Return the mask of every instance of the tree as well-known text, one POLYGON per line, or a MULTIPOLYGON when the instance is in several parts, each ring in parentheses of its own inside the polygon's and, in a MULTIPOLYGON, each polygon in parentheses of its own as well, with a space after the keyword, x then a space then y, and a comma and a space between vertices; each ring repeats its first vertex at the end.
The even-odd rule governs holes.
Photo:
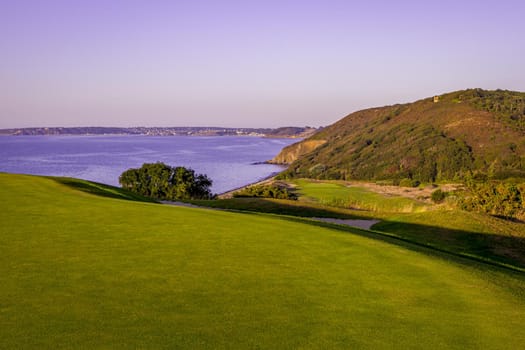
POLYGON ((143 164, 141 168, 135 168, 124 171, 119 178, 119 182, 122 187, 138 194, 162 200, 201 199, 208 199, 214 197, 210 189, 213 181, 203 174, 195 174, 194 170, 183 167, 172 167, 161 162, 143 164))

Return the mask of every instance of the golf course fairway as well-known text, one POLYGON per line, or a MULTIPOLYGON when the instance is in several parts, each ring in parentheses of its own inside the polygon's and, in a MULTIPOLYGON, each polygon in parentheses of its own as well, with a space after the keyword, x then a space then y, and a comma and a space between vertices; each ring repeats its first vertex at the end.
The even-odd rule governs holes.
POLYGON ((525 344, 525 275, 404 243, 377 238, 357 230, 353 233, 332 227, 274 215, 252 214, 179 207, 100 196, 83 192, 52 179, 34 176, 0 174, 0 349, 44 348, 167 349, 335 349, 519 349, 525 344))

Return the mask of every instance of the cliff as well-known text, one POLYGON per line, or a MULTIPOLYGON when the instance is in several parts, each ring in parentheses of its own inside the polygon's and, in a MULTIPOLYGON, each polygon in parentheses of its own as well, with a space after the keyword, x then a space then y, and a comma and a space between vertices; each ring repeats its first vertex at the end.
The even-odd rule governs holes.
POLYGON ((280 164, 287 165, 292 163, 301 157, 307 154, 326 142, 326 140, 312 140, 308 139, 288 146, 283 149, 277 156, 272 159, 269 163, 276 164, 280 164))

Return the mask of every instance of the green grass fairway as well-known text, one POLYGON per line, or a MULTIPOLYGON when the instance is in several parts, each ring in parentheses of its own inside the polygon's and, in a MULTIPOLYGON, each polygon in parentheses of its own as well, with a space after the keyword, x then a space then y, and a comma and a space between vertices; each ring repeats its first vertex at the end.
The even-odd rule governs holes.
POLYGON ((46 348, 165 349, 307 349, 519 349, 525 344, 525 275, 401 244, 340 230, 264 214, 247 214, 178 207, 97 196, 48 178, 0 174, 0 349, 46 348))
POLYGON ((298 186, 300 195, 307 200, 312 200, 328 206, 348 208, 355 208, 380 212, 415 212, 424 211, 428 206, 423 203, 407 198, 396 196, 385 196, 358 186, 346 186, 336 181, 315 181, 302 179, 293 181, 298 186))

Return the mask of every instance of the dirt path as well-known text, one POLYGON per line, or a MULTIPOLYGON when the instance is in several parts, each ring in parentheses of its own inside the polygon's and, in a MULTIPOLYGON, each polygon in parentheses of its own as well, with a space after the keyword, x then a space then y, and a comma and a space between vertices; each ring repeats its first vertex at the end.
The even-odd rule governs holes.
MULTIPOLYGON (((204 208, 206 207, 202 207, 188 203, 173 201, 160 201, 160 203, 167 205, 179 206, 193 208, 204 208)), ((206 208, 209 209, 214 209, 212 208, 206 208)))
POLYGON ((324 218, 312 217, 311 219, 325 222, 349 226, 363 229, 368 230, 375 224, 379 222, 381 221, 372 219, 371 220, 359 219, 344 219, 328 218, 324 218))

